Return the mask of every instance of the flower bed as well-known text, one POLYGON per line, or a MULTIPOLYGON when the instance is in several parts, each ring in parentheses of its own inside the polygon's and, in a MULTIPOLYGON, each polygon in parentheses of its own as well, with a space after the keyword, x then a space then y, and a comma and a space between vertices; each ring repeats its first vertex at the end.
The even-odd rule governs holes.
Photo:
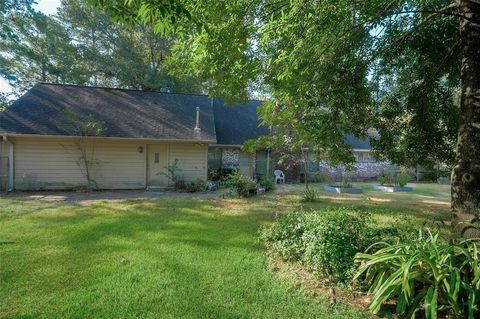
POLYGON ((359 194, 363 193, 363 190, 361 188, 349 187, 343 187, 326 185, 322 188, 327 192, 332 193, 338 193, 355 194, 359 194))

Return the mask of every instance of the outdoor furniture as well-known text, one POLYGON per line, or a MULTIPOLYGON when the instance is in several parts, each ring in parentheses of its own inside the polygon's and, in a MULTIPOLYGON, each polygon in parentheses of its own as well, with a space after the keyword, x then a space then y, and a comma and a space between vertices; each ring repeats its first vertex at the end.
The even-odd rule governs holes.
POLYGON ((275 178, 275 182, 277 185, 280 181, 280 183, 285 183, 285 177, 284 173, 280 170, 275 170, 274 173, 275 178))

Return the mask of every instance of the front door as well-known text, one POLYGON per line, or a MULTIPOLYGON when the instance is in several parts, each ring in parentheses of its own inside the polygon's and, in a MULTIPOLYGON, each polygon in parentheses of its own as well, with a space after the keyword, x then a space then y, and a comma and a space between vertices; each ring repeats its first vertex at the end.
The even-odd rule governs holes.
POLYGON ((167 159, 167 146, 164 144, 149 144, 147 147, 148 154, 147 169, 147 186, 152 187, 164 187, 168 185, 168 178, 162 173, 166 173, 167 159))

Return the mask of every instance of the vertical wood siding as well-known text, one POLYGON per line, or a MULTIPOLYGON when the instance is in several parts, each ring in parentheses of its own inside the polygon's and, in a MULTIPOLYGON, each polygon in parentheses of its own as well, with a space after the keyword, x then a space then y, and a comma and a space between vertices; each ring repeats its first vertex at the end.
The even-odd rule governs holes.
MULTIPOLYGON (((15 146, 15 189, 20 190, 65 189, 80 187, 86 184, 86 179, 79 166, 80 153, 73 140, 52 140, 16 138, 12 140, 15 146)), ((103 189, 137 189, 144 188, 145 154, 139 152, 139 147, 145 145, 139 142, 128 143, 106 142, 89 143, 88 149, 89 155, 96 163, 92 174, 99 187, 103 189)))

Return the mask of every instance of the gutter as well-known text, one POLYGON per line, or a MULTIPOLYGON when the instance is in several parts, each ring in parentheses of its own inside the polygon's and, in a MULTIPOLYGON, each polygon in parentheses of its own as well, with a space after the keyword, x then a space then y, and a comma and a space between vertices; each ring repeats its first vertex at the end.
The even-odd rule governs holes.
MULTIPOLYGON (((166 139, 144 138, 135 138, 117 137, 95 136, 87 136, 88 139, 92 141, 100 141, 104 140, 108 141, 113 140, 111 141, 132 142, 138 143, 153 142, 151 143, 160 142, 167 142, 171 143, 180 142, 200 143, 211 144, 216 143, 216 139, 212 140, 204 139, 194 139, 196 138, 188 139, 166 139)), ((50 135, 28 134, 9 134, 10 137, 35 138, 43 138, 66 139, 72 139, 77 138, 80 136, 58 135, 50 135)))
POLYGON ((8 141, 7 135, 3 135, 2 139, 8 146, 9 144, 9 152, 8 159, 9 157, 8 164, 8 187, 7 191, 9 192, 13 191, 14 187, 14 145, 9 139, 8 141))

